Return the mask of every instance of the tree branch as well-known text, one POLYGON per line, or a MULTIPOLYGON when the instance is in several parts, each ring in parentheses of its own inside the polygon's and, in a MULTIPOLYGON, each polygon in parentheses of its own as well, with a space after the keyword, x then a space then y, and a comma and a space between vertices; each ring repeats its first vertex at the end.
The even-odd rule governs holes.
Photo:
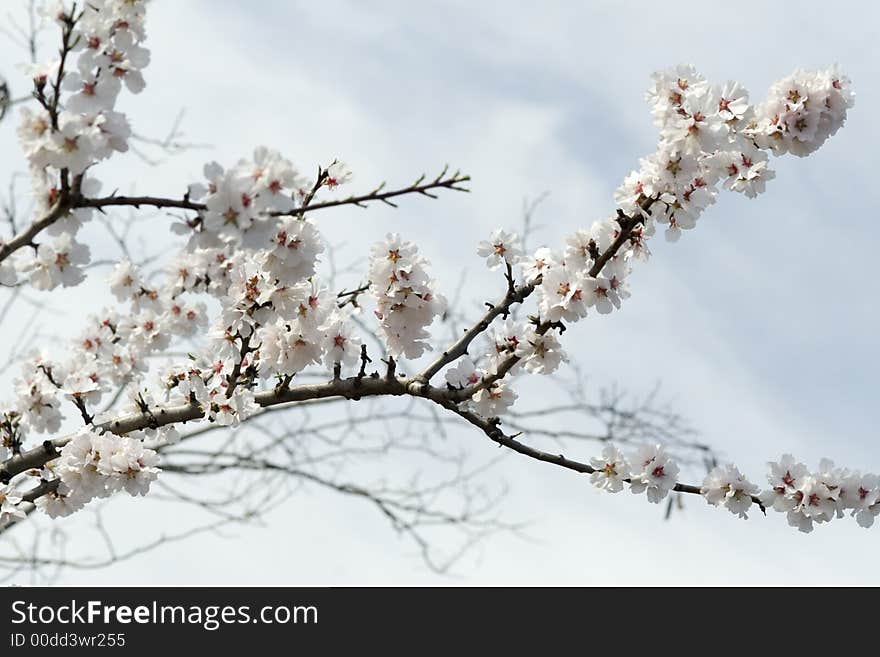
MULTIPOLYGON (((416 193, 435 198, 437 196, 427 193, 431 190, 441 188, 459 191, 470 191, 460 185, 470 180, 469 176, 456 172, 450 176, 437 178, 422 184, 423 177, 411 186, 383 192, 384 183, 369 193, 317 203, 309 204, 308 211, 351 205, 366 207, 366 203, 381 202, 394 206, 388 200, 395 197, 416 193)), ((143 206, 189 210, 199 212, 206 210, 206 204, 191 201, 185 198, 178 199, 150 196, 112 196, 97 198, 78 197, 74 201, 73 207, 102 209, 107 207, 124 206, 139 208, 143 206)), ((301 208, 296 208, 287 212, 272 212, 269 216, 293 216, 300 213, 301 208)))
MULTIPOLYGON (((458 406, 456 398, 459 391, 445 390, 430 386, 417 377, 360 377, 356 376, 320 384, 308 384, 285 389, 264 391, 255 395, 256 402, 265 407, 291 402, 334 397, 341 397, 354 400, 370 396, 401 396, 408 395, 429 400, 454 413, 476 427, 497 444, 534 459, 582 473, 591 473, 595 471, 590 465, 531 447, 501 432, 498 418, 486 419, 458 406)), ((153 428, 203 418, 204 412, 196 403, 161 407, 123 417, 100 424, 96 427, 119 435, 149 427, 153 428)), ((57 449, 69 442, 70 436, 46 442, 43 446, 15 455, 0 466, 0 480, 8 482, 11 477, 32 468, 38 468, 58 456, 57 449)), ((700 486, 676 483, 675 491, 700 495, 700 486)))
MULTIPOLYGON (((163 209, 180 209, 198 212, 206 210, 205 204, 191 201, 187 198, 177 199, 149 196, 113 196, 98 198, 83 197, 76 188, 67 193, 62 189, 58 201, 46 214, 31 224, 28 229, 4 243, 0 241, 0 263, 21 247, 32 245, 36 235, 59 219, 72 209, 87 208, 102 210, 109 207, 133 207, 138 209, 142 206, 149 206, 163 209)), ((308 204, 308 211, 318 210, 349 205, 363 207, 372 202, 382 202, 397 207, 388 200, 402 195, 417 194, 437 198, 429 191, 440 188, 466 192, 470 190, 460 185, 470 180, 469 176, 457 172, 447 176, 445 168, 439 177, 424 183, 424 175, 411 185, 400 189, 383 192, 384 183, 372 191, 366 194, 318 203, 308 204)), ((304 210, 300 207, 288 212, 275 212, 269 214, 274 217, 296 215, 304 210)))

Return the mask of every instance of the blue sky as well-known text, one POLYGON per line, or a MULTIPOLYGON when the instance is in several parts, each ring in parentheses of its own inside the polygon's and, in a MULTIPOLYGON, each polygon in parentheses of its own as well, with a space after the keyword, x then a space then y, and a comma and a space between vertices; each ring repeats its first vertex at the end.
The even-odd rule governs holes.
MULTIPOLYGON (((465 266, 471 313, 502 286, 475 256, 475 244, 497 226, 519 227, 522 199, 551 193, 539 209, 537 241, 550 245, 612 210, 612 191, 641 156, 653 151, 657 136, 642 96, 652 70, 692 62, 712 81, 741 80, 759 100, 771 82, 795 69, 839 63, 854 81, 858 101, 846 127, 809 159, 776 159, 777 178, 756 201, 725 193, 679 243, 653 242, 654 259, 633 274, 633 295, 619 314, 590 317, 566 334, 568 348, 595 384, 612 383, 641 394, 660 381, 664 397, 699 429, 702 437, 762 484, 765 462, 788 450, 811 463, 826 455, 845 465, 880 472, 877 427, 878 312, 877 233, 873 226, 873 161, 880 145, 873 109, 880 100, 877 47, 868 27, 878 21, 873 5, 802 2, 795 8, 778 3, 593 2, 589 3, 341 2, 173 2, 156 0, 147 21, 154 63, 146 70, 147 90, 123 104, 139 133, 160 135, 184 106, 187 137, 214 145, 210 152, 192 151, 152 169, 130 156, 101 167, 107 186, 173 195, 198 176, 204 159, 233 162, 260 144, 272 145, 306 168, 339 157, 352 164, 358 190, 382 180, 403 184, 448 162, 473 176, 472 194, 404 201, 399 209, 344 210, 321 217, 324 234, 340 246, 339 261, 363 257, 363 246, 392 229, 418 242, 450 292, 465 266)), ((685 514, 665 523, 657 509, 630 495, 602 496, 570 472, 510 457, 499 467, 512 492, 501 508, 507 518, 531 520, 529 541, 506 535, 488 540, 448 578, 431 574, 379 519, 362 513, 357 504, 313 493, 297 496, 272 514, 266 528, 231 533, 229 538, 201 537, 104 571, 68 574, 64 582, 383 584, 880 583, 875 561, 876 537, 849 521, 823 526, 807 537, 787 527, 781 515, 743 521, 690 499, 685 514), (245 565, 229 560, 243 548, 254 556, 245 565)), ((99 280, 53 303, 66 324, 101 291, 99 280)), ((10 122, 0 124, 0 177, 22 166, 10 122)), ((474 454, 491 456, 492 445, 463 434, 474 454)), ((0 62, 19 60, 21 52, 0 39, 0 62)), ((113 506, 121 526, 131 522, 125 502, 113 506)), ((597 449, 579 444, 571 452, 585 459, 597 449)), ((143 513, 161 523, 160 512, 145 504, 143 513)))

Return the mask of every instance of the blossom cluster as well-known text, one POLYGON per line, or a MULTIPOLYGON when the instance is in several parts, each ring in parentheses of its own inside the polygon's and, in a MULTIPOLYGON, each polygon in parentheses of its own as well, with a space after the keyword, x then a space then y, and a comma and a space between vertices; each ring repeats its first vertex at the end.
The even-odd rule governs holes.
POLYGON ((747 519, 747 512, 759 491, 758 486, 748 481, 735 465, 728 464, 721 466, 716 466, 705 476, 701 489, 701 493, 706 499, 708 503, 717 506, 723 506, 736 516, 747 519))
POLYGON ((207 417, 223 425, 236 425, 259 410, 252 389, 260 378, 292 377, 312 365, 322 365, 330 370, 354 365, 360 352, 360 337, 354 332, 347 313, 338 307, 333 296, 313 279, 280 281, 265 262, 274 258, 275 249, 267 249, 261 257, 243 253, 233 258, 227 274, 228 285, 224 295, 227 304, 208 332, 208 344, 200 356, 183 365, 172 364, 166 367, 161 377, 168 400, 174 395, 180 401, 196 402, 207 411, 207 417))
MULTIPOLYGON (((693 229, 701 213, 716 200, 719 186, 754 198, 776 174, 769 167, 769 154, 790 153, 804 155, 816 149, 843 124, 854 99, 849 79, 835 67, 813 72, 800 70, 774 84, 765 103, 752 106, 747 91, 736 81, 714 87, 690 65, 656 73, 645 96, 660 134, 657 151, 641 159, 639 168, 628 175, 615 193, 616 213, 566 237, 564 248, 557 250, 543 246, 525 255, 518 235, 498 228, 476 249, 491 270, 504 265, 510 285, 517 274, 537 291, 537 312, 532 326, 506 327, 504 339, 488 346, 488 352, 474 357, 489 364, 476 375, 475 394, 468 402, 482 414, 492 416, 502 413, 516 397, 503 381, 495 381, 498 353, 506 357, 506 372, 551 373, 563 354, 553 333, 585 317, 591 309, 602 315, 617 309, 631 295, 627 279, 635 262, 649 259, 648 243, 658 224, 664 226, 667 240, 678 240, 683 230, 693 229), (546 367, 547 359, 536 360, 536 353, 553 355, 546 367)), ((456 364, 446 380, 452 385, 461 385, 462 378, 474 378, 472 362, 456 364)))
POLYGON ((436 282, 429 277, 426 269, 428 262, 419 253, 415 244, 402 240, 398 234, 388 234, 384 242, 377 243, 372 248, 369 274, 370 290, 376 301, 376 316, 390 353, 395 357, 417 358, 432 347, 425 341, 431 336, 426 329, 445 308, 445 299, 436 292, 436 282))
POLYGON ((799 70, 772 85, 765 103, 758 108, 745 129, 746 134, 755 140, 759 148, 769 148, 776 153, 789 153, 799 156, 805 156, 815 151, 843 125, 848 109, 854 104, 854 94, 848 80, 836 65, 824 71, 811 71, 799 70))
POLYGON ((880 477, 837 467, 830 459, 822 459, 817 470, 812 471, 789 454, 785 454, 776 462, 769 462, 767 480, 770 486, 758 496, 765 507, 786 513, 789 524, 804 532, 810 532, 815 524, 820 524, 844 516, 847 510, 860 526, 867 528, 873 525, 875 516, 880 515, 880 477))
MULTIPOLYGON (((134 412, 146 412, 157 405, 144 381, 150 373, 146 357, 162 353, 173 342, 205 334, 208 340, 187 364, 166 364, 158 374, 165 401, 193 403, 204 409, 207 418, 222 425, 236 425, 260 409, 252 391, 262 377, 293 376, 308 366, 321 364, 328 369, 353 366, 360 352, 360 338, 354 332, 348 315, 314 276, 322 242, 314 223, 300 213, 277 216, 291 209, 296 190, 292 165, 275 152, 258 147, 252 160, 242 160, 226 173, 214 162, 205 169, 210 184, 190 187, 191 195, 207 198, 206 209, 195 223, 174 226, 176 231, 190 234, 186 249, 169 266, 161 283, 154 284, 126 259, 117 265, 108 279, 110 291, 128 310, 106 309, 92 318, 68 351, 69 359, 59 363, 40 353, 24 362, 15 401, 1 405, 3 459, 18 448, 29 432, 57 432, 65 416, 61 404, 70 402, 90 425, 104 418, 91 413, 108 391, 127 387, 134 412), (212 199, 233 199, 232 190, 251 199, 245 205, 253 212, 244 220, 218 223, 217 215, 234 216, 229 207, 213 204, 212 199), (221 302, 221 312, 210 323, 206 304, 195 297, 206 294, 221 302)), ((80 507, 97 489, 112 493, 114 487, 73 487, 73 473, 85 460, 63 460, 66 469, 46 470, 47 481, 54 481, 57 472, 68 473, 51 494, 52 514, 80 507)), ((124 439, 102 435, 104 452, 112 440, 167 443, 177 438, 172 428, 166 427, 124 439)), ((337 161, 328 176, 326 186, 341 184, 351 174, 337 161)))
POLYGON ((620 492, 628 483, 632 494, 646 493, 649 502, 658 503, 667 496, 677 483, 676 479, 679 473, 679 467, 667 453, 662 445, 642 445, 628 458, 617 448, 610 444, 604 447, 601 456, 590 459, 590 464, 594 471, 590 476, 591 483, 598 488, 610 492, 620 492))
POLYGON ((130 304, 127 312, 105 307, 100 314, 90 316, 86 326, 72 342, 64 360, 56 360, 39 351, 23 361, 20 376, 14 381, 15 397, 11 402, 0 403, 0 416, 3 429, 0 444, 0 457, 7 458, 10 449, 21 442, 28 433, 51 434, 59 431, 63 419, 62 402, 86 411, 96 406, 110 391, 128 384, 148 371, 147 357, 169 346, 172 336, 185 339, 207 326, 207 310, 204 303, 173 298, 145 285, 130 262, 122 261, 111 275, 111 291, 130 304))
MULTIPOLYGON (((148 370, 146 362, 149 355, 168 346, 172 335, 190 336, 206 324, 205 304, 170 300, 166 302, 143 286, 131 295, 131 310, 124 313, 106 307, 101 314, 91 316, 85 328, 72 342, 65 360, 56 360, 41 352, 34 353, 22 363, 20 376, 13 382, 16 395, 12 401, 0 403, 0 458, 5 459, 13 452, 17 452, 29 434, 54 434, 60 430, 66 415, 63 408, 77 409, 87 424, 86 431, 91 432, 96 421, 100 419, 94 410, 112 389, 121 389, 138 381, 148 370)), ((67 461, 67 469, 49 468, 40 473, 46 481, 54 481, 60 472, 67 472, 67 481, 57 485, 52 493, 53 509, 77 509, 97 493, 98 488, 74 489, 70 484, 72 471, 86 461, 67 461), (64 501, 72 493, 77 497, 69 502, 64 501)), ((147 433, 139 432, 122 437, 104 433, 100 435, 100 449, 107 455, 120 450, 136 454, 147 433)), ((148 433, 159 443, 170 440, 175 431, 170 426, 148 433)), ((114 283, 136 275, 128 263, 122 263, 114 274, 114 283), (119 270, 128 271, 125 277, 119 275, 119 270)), ((143 410, 141 400, 133 397, 131 411, 143 410)), ((102 490, 107 494, 119 489, 107 484, 102 490)), ((124 485, 131 493, 133 484, 129 482, 124 485)), ((94 440, 98 434, 88 433, 94 440)), ((136 396, 136 386, 130 390, 136 396)))
POLYGON ((88 427, 80 430, 62 449, 60 457, 51 463, 50 474, 43 478, 52 481, 57 479, 57 486, 54 491, 37 499, 35 504, 51 517, 66 516, 78 510, 93 499, 107 497, 123 489, 133 496, 144 496, 159 473, 157 453, 151 449, 145 448, 142 441, 134 438, 103 433, 88 427))
POLYGON ((268 212, 289 212, 295 208, 294 193, 303 194, 308 181, 300 175, 293 165, 276 151, 261 147, 255 151, 253 160, 241 159, 235 167, 227 170, 215 161, 204 166, 204 174, 207 182, 194 184, 189 187, 189 197, 195 201, 204 201, 208 209, 201 214, 201 221, 207 233, 227 242, 238 240, 258 221, 265 218, 268 212))
POLYGON ((207 183, 190 185, 189 198, 203 201, 206 207, 195 221, 175 225, 175 232, 189 234, 188 248, 169 266, 166 287, 173 298, 186 294, 208 294, 221 302, 222 308, 207 334, 207 343, 192 363, 168 365, 161 377, 167 397, 200 404, 210 419, 224 425, 236 425, 260 409, 252 393, 259 380, 274 377, 289 380, 308 367, 321 365, 330 370, 354 365, 360 352, 361 338, 355 334, 348 311, 339 308, 334 297, 314 274, 324 245, 314 222, 305 215, 308 199, 320 188, 334 188, 352 177, 343 163, 336 161, 321 171, 317 183, 302 178, 295 166, 278 152, 259 146, 251 159, 242 159, 229 170, 214 162, 204 166, 207 183))
MULTIPOLYGON (((62 26, 65 39, 59 60, 33 67, 31 73, 39 109, 23 107, 17 133, 30 168, 37 216, 45 215, 55 207, 63 190, 89 195, 98 192, 101 184, 87 173, 90 168, 115 153, 127 151, 131 128, 125 115, 114 108, 123 86, 132 93, 140 93, 146 85, 141 71, 149 62, 149 51, 145 48, 144 15, 147 0, 101 0, 87 3, 74 15, 75 6, 56 2, 48 11, 48 17, 62 26), (68 70, 70 63, 68 56, 76 58, 74 70, 68 70)), ((20 250, 13 264, 0 262, 0 278, 4 284, 11 284, 22 273, 37 290, 75 285, 83 280, 83 268, 89 261, 89 247, 76 241, 77 232, 93 211, 87 208, 66 209, 48 230, 55 240, 41 242, 32 255, 20 250)))
MULTIPOLYGON (((723 507, 744 520, 753 504, 760 504, 762 510, 770 509, 787 514, 788 524, 804 532, 811 532, 814 526, 848 514, 862 527, 869 528, 880 513, 880 476, 837 467, 829 459, 822 459, 817 470, 812 471, 788 453, 777 461, 768 463, 768 488, 762 491, 745 477, 736 466, 729 464, 713 467, 705 477, 699 491, 710 505, 723 507)), ((603 491, 619 492, 628 484, 633 493, 647 492, 649 502, 659 502, 674 488, 679 467, 667 457, 661 446, 643 446, 629 458, 611 444, 604 447, 601 455, 590 460, 592 484, 603 491)))
POLYGON ((710 504, 723 506, 733 513, 744 518, 753 501, 759 501, 763 509, 770 509, 787 514, 788 524, 804 532, 811 532, 814 526, 844 516, 848 512, 860 526, 867 528, 873 525, 875 516, 880 515, 880 478, 876 475, 837 467, 828 459, 822 459, 817 470, 812 471, 788 453, 777 461, 768 463, 768 488, 762 491, 743 476, 734 465, 716 467, 705 478, 700 491, 710 504))
POLYGON ((568 358, 557 337, 551 333, 543 333, 527 322, 508 318, 504 323, 487 332, 483 353, 478 364, 469 356, 461 357, 455 365, 447 369, 445 376, 448 385, 457 389, 475 388, 474 394, 461 405, 484 417, 501 417, 515 402, 518 396, 506 378, 522 371, 540 374, 551 374, 568 358), (512 363, 508 370, 503 370, 512 363))

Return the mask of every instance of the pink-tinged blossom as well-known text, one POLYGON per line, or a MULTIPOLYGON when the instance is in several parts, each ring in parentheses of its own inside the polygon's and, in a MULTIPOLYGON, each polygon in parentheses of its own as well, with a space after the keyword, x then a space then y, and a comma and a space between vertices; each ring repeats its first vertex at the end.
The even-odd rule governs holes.
POLYGON ((609 444, 604 447, 601 456, 591 458, 590 464, 595 471, 590 476, 590 482, 599 489, 614 493, 622 490, 626 479, 630 478, 630 466, 624 455, 614 446, 609 444))
POLYGON ((155 451, 144 447, 140 440, 125 436, 117 436, 111 433, 102 433, 90 427, 85 427, 73 436, 64 446, 52 472, 59 480, 57 491, 38 505, 51 517, 66 515, 80 508, 93 499, 106 497, 123 489, 131 495, 145 495, 159 474, 158 457, 155 451))
POLYGON ((752 497, 758 493, 758 487, 747 480, 737 468, 731 464, 726 466, 717 466, 708 473, 703 482, 701 492, 709 504, 717 506, 723 506, 735 515, 741 518, 747 518, 747 512, 753 502, 752 497))
POLYGON ((89 248, 84 244, 79 243, 69 234, 64 233, 51 242, 42 242, 38 247, 35 255, 28 259, 23 258, 18 261, 18 268, 21 273, 26 274, 34 288, 41 290, 50 290, 59 286, 68 287, 79 284, 84 278, 82 267, 89 263, 89 248))
POLYGON ((471 405, 474 412, 481 416, 488 418, 502 416, 514 403, 518 396, 508 383, 502 380, 496 382, 489 386, 478 391, 472 398, 471 405))
POLYGON ((353 175, 345 163, 335 159, 326 169, 326 175, 324 183, 328 188, 333 189, 340 185, 346 184, 352 180, 353 175))
POLYGON ((479 243, 477 249, 477 255, 486 259, 486 263, 490 270, 495 270, 504 265, 512 266, 518 263, 523 255, 519 236, 515 233, 509 233, 502 229, 495 229, 488 240, 484 240, 479 243))
POLYGON ((542 319, 553 322, 560 321, 574 322, 585 316, 589 305, 589 295, 587 291, 588 279, 583 271, 570 269, 566 267, 557 267, 552 269, 543 277, 539 290, 540 296, 539 307, 542 319))
POLYGON ((129 301, 141 289, 141 282, 140 277, 136 269, 128 259, 124 259, 115 266, 108 280, 111 293, 120 301, 129 301))
POLYGON ((14 521, 24 519, 27 515, 21 506, 22 498, 19 492, 15 490, 8 485, 0 486, 0 528, 14 521))
POLYGON ((527 282, 534 282, 537 278, 556 266, 560 266, 561 258, 549 248, 545 247, 541 247, 535 251, 533 255, 527 256, 523 256, 518 263, 520 267, 524 277, 527 282))
POLYGON ((531 373, 542 374, 549 374, 555 372, 561 363, 568 360, 566 355, 557 337, 551 333, 538 334, 534 328, 529 327, 525 332, 514 353, 522 360, 524 370, 531 373))
POLYGON ((418 358, 431 347, 427 340, 430 336, 427 328, 445 308, 445 299, 436 292, 436 284, 428 275, 426 269, 428 262, 420 256, 414 244, 403 241, 398 234, 388 234, 385 241, 375 244, 372 250, 370 269, 370 290, 376 302, 376 314, 383 336, 390 352, 394 357, 418 358))
POLYGON ((332 370, 337 363, 346 368, 351 367, 357 363, 360 355, 362 340, 355 332, 354 327, 343 312, 334 312, 319 330, 322 335, 323 344, 321 345, 325 367, 332 370))
POLYGON ((483 376, 483 372, 475 364, 471 358, 464 356, 445 372, 445 378, 448 384, 457 388, 463 388, 473 386, 480 382, 483 376))
POLYGON ((738 82, 734 81, 728 81, 720 90, 718 94, 718 110, 719 114, 723 120, 728 122, 735 121, 739 121, 745 118, 749 112, 750 108, 748 91, 738 82))
POLYGON ((261 407, 256 403, 253 392, 245 388, 236 388, 231 397, 227 397, 225 385, 213 390, 213 395, 209 403, 209 409, 207 417, 221 426, 228 426, 235 427, 252 415, 260 411, 261 407))
POLYGON ((679 467, 669 456, 661 445, 646 445, 639 448, 630 459, 631 471, 631 492, 636 494, 646 492, 649 503, 658 503, 665 498, 675 485, 679 471, 679 467))

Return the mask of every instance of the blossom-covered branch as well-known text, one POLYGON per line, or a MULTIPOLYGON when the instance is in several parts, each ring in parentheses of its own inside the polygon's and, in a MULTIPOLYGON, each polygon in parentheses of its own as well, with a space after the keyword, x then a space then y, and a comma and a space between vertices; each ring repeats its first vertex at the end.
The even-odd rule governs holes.
MULTIPOLYGON (((616 208, 607 216, 572 234, 557 248, 545 245, 527 255, 516 234, 499 228, 476 247, 488 266, 504 275, 505 295, 443 349, 430 328, 446 311, 446 300, 417 244, 393 233, 374 243, 359 288, 334 294, 323 281, 320 263, 326 246, 311 213, 319 209, 384 202, 409 193, 430 196, 438 189, 462 190, 468 177, 455 172, 386 192, 383 185, 364 195, 326 201, 321 195, 351 181, 351 171, 337 159, 311 178, 278 151, 262 146, 230 166, 210 161, 180 199, 98 195, 97 166, 115 153, 127 150, 131 129, 114 104, 124 85, 132 94, 142 92, 149 53, 144 47, 145 0, 104 0, 53 9, 61 34, 60 60, 33 71, 39 111, 23 108, 19 135, 33 177, 37 207, 34 223, 0 247, 0 284, 28 283, 38 291, 76 285, 84 280, 91 253, 75 237, 96 210, 144 206, 193 211, 171 227, 182 247, 161 269, 149 271, 126 259, 117 263, 108 282, 118 303, 94 316, 63 357, 40 352, 25 359, 12 401, 0 405, 2 520, 21 516, 25 495, 51 516, 67 515, 116 492, 145 495, 161 471, 160 451, 180 439, 175 426, 189 421, 236 427, 274 406, 309 400, 402 397, 420 400, 462 419, 508 450, 585 474, 606 491, 629 489, 657 503, 672 491, 699 495, 742 516, 753 502, 788 513, 789 522, 805 531, 848 510, 865 526, 880 512, 880 486, 874 476, 836 469, 824 462, 813 474, 789 457, 770 467, 769 490, 761 492, 733 466, 715 467, 701 486, 680 483, 678 464, 664 448, 652 442, 625 456, 609 444, 601 457, 587 462, 544 451, 500 427, 519 396, 514 387, 523 375, 552 375, 569 358, 562 346, 566 328, 589 315, 615 312, 630 295, 628 279, 634 266, 650 259, 648 244, 659 226, 671 242, 690 229, 724 189, 755 198, 774 177, 770 155, 810 155, 843 125, 854 99, 848 78, 838 70, 797 71, 773 85, 764 103, 753 104, 739 82, 713 86, 688 65, 657 73, 646 96, 660 134, 656 151, 643 158, 615 193, 616 208), (132 412, 100 411, 103 395, 126 391, 132 412), (63 422, 82 421, 81 429, 25 449, 35 434, 58 436, 63 422), (366 334, 381 344, 383 367, 364 342, 366 334), (173 352, 169 346, 186 341, 187 351, 173 352), (40 484, 28 491, 21 487, 38 476, 40 484), (55 241, 33 242, 45 230, 55 241), (67 70, 76 53, 76 72, 67 70)), ((237 461, 242 468, 267 461, 251 456, 237 461)))

